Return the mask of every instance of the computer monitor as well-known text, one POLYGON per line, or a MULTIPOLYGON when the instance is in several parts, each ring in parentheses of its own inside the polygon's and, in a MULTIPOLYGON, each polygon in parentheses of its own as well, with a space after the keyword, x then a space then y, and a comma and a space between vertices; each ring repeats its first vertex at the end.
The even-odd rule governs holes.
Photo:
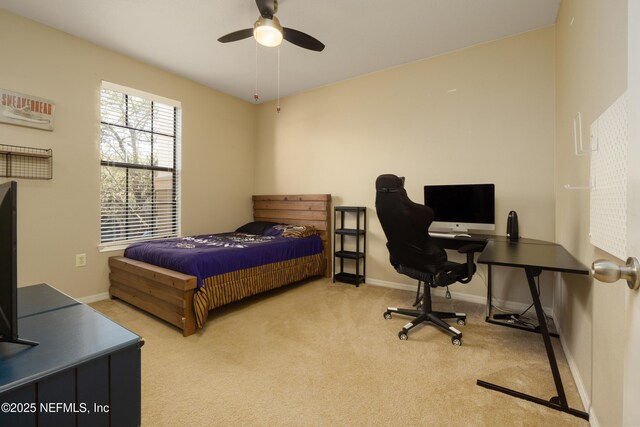
POLYGON ((430 185, 424 186, 424 196, 425 204, 434 210, 435 217, 431 227, 434 231, 460 232, 465 233, 469 230, 495 230, 495 184, 463 184, 461 185, 430 185))

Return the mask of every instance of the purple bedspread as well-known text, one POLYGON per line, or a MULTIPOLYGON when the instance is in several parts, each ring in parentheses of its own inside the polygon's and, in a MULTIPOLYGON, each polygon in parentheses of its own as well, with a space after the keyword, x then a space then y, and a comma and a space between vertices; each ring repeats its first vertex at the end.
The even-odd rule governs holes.
POLYGON ((241 233, 223 233, 150 241, 131 244, 124 252, 125 257, 137 260, 197 277, 199 289, 204 279, 212 276, 229 272, 288 260, 317 254, 322 252, 322 242, 319 236, 315 235, 302 238, 287 238, 279 236, 260 236, 241 233))

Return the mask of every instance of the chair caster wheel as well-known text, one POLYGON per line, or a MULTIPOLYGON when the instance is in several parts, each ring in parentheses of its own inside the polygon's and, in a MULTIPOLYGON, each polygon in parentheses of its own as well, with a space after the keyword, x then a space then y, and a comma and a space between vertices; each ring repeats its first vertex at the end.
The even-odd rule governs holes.
POLYGON ((457 322, 458 325, 465 326, 466 324, 466 320, 464 319, 458 319, 457 322))
POLYGON ((408 340, 408 336, 406 332, 402 331, 400 332, 399 332, 398 336, 400 340, 408 340))
POLYGON ((384 318, 388 320, 392 318, 392 316, 390 312, 388 311, 383 314, 384 318))
POLYGON ((452 344, 455 346, 461 346, 462 344, 462 339, 454 336, 453 338, 452 336, 452 344))

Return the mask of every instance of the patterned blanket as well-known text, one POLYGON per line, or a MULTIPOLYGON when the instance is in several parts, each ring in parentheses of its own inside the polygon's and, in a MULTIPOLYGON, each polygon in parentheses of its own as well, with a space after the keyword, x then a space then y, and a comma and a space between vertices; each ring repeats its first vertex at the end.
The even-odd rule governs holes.
POLYGON ((241 233, 221 233, 150 241, 131 244, 125 251, 124 255, 128 258, 137 260, 194 276, 198 278, 198 290, 202 287, 205 279, 213 276, 314 255, 322 253, 322 242, 319 236, 315 235, 301 238, 290 238, 279 236, 263 236, 241 233))

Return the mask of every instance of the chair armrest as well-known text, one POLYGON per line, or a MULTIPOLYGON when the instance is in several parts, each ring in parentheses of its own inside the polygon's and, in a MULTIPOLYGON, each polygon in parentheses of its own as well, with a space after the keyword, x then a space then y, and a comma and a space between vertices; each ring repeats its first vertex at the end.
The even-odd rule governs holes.
POLYGON ((484 249, 485 245, 479 244, 470 244, 460 247, 458 250, 459 253, 473 253, 480 252, 484 249))
POLYGON ((465 245, 459 248, 458 251, 460 253, 465 253, 467 256, 467 279, 459 281, 462 283, 466 283, 470 282, 472 277, 476 270, 476 267, 474 261, 474 253, 480 252, 484 249, 485 245, 479 244, 468 244, 470 245, 465 245))

